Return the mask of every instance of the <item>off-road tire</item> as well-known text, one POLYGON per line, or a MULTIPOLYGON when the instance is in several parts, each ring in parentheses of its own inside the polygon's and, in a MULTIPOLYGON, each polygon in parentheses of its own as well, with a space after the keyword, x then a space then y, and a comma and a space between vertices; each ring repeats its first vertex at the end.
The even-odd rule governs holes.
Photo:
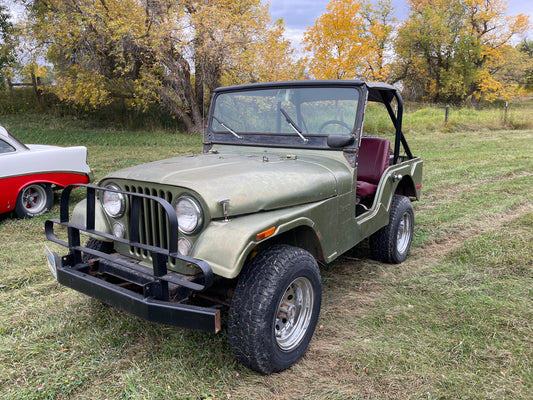
POLYGON ((406 196, 394 195, 390 210, 389 224, 370 236, 369 242, 370 246, 371 257, 376 260, 388 263, 397 264, 403 262, 407 257, 413 236, 414 228, 414 211, 411 201, 406 196))
MULTIPOLYGON (((113 252, 113 242, 106 242, 98 239, 90 238, 87 242, 85 247, 105 253, 109 254, 113 252)), ((91 258, 95 257, 91 255, 83 252, 82 257, 82 261, 87 264, 91 258)))
POLYGON ((307 348, 316 327, 321 304, 321 281, 319 269, 316 261, 310 253, 302 249, 285 245, 274 245, 260 252, 241 274, 232 299, 228 321, 228 331, 229 343, 236 359, 246 366, 263 374, 269 374, 287 369, 299 360, 307 348), (302 300, 306 307, 291 306, 291 302, 298 304, 302 300))

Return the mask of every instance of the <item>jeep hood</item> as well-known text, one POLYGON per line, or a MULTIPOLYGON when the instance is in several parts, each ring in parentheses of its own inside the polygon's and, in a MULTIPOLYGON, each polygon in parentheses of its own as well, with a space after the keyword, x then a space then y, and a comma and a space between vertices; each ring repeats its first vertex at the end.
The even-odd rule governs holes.
POLYGON ((181 187, 196 192, 208 208, 211 218, 223 218, 222 207, 217 203, 221 200, 229 199, 228 215, 233 216, 252 213, 264 210, 270 210, 323 200, 338 194, 339 179, 351 182, 351 172, 346 165, 329 157, 298 157, 256 153, 252 154, 203 154, 191 156, 184 156, 158 161, 117 171, 105 177, 104 181, 115 179, 142 182, 142 186, 150 183, 181 187))

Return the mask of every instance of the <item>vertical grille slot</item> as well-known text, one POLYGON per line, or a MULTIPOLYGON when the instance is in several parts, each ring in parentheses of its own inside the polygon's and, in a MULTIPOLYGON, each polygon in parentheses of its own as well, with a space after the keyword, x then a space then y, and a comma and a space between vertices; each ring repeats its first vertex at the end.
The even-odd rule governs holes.
MULTIPOLYGON (((148 199, 142 199, 141 204, 139 223, 139 241, 142 244, 164 248, 168 248, 168 229, 167 215, 162 206, 155 202, 148 199)), ((125 190, 133 193, 137 193, 159 197, 164 199, 170 203, 172 199, 172 195, 170 192, 153 188, 138 186, 125 186, 125 190)), ((131 246, 129 251, 136 256, 151 261, 151 255, 148 251, 139 249, 131 246)))
MULTIPOLYGON (((159 218, 160 223, 158 227, 160 234, 161 241, 159 246, 163 248, 168 248, 168 223, 166 218, 166 214, 163 208, 159 205, 157 205, 159 218)), ((165 192, 162 190, 160 190, 158 196, 165 199, 170 203, 172 199, 171 193, 167 192, 165 197, 165 192)), ((153 194, 156 195, 158 194, 153 194)))
MULTIPOLYGON (((152 235, 151 227, 153 222, 152 217, 150 203, 150 199, 143 199, 142 202, 140 223, 141 241, 143 244, 154 245, 154 239, 152 235)), ((148 190, 140 188, 142 194, 149 194, 148 190)), ((148 256, 148 252, 145 249, 143 252, 145 257, 148 256)))

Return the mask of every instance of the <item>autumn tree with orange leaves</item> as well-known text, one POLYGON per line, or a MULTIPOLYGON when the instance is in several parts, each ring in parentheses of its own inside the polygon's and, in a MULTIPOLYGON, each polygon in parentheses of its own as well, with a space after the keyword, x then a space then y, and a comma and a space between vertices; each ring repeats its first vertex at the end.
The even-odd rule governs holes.
POLYGON ((293 59, 293 49, 283 36, 284 27, 281 21, 271 23, 268 7, 259 0, 207 0, 203 1, 137 0, 36 0, 23 2, 28 5, 29 15, 28 35, 46 51, 46 59, 54 65, 57 84, 50 89, 62 100, 90 108, 96 108, 120 98, 129 106, 144 109, 151 103, 160 104, 183 122, 189 133, 201 133, 204 128, 206 111, 211 91, 219 85, 258 81, 295 79, 300 71, 293 59))
POLYGON ((326 10, 304 34, 303 44, 308 55, 307 62, 310 74, 317 79, 338 79, 359 78, 375 81, 387 81, 390 77, 391 37, 395 20, 390 0, 381 0, 375 5, 366 0, 332 0, 327 6, 326 10))
POLYGON ((404 21, 399 30, 395 48, 397 57, 394 80, 403 82, 406 96, 441 102, 460 102, 470 97, 474 99, 492 101, 498 97, 509 98, 518 86, 516 81, 504 81, 501 72, 506 64, 506 58, 512 51, 511 40, 514 36, 527 30, 529 21, 527 15, 505 16, 506 4, 504 0, 408 0, 410 11, 408 19, 404 21))

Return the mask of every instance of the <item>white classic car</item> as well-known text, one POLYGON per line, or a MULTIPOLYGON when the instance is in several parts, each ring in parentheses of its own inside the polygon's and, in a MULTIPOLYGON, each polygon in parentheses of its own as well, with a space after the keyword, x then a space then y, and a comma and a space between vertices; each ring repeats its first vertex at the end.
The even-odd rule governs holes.
POLYGON ((87 148, 82 146, 65 147, 32 144, 24 145, 0 125, 0 214, 14 211, 18 218, 29 218, 43 213, 50 209, 54 201, 53 189, 62 188, 69 184, 86 183, 90 182, 92 173, 87 163, 87 148))

